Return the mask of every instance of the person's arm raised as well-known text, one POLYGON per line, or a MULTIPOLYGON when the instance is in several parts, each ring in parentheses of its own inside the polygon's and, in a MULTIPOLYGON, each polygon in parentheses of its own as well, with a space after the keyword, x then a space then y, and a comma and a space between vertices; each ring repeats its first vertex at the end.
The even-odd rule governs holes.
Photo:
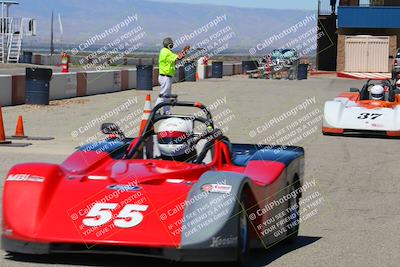
POLYGON ((184 58, 190 49, 191 47, 188 45, 184 47, 182 51, 178 54, 178 60, 180 60, 184 58))

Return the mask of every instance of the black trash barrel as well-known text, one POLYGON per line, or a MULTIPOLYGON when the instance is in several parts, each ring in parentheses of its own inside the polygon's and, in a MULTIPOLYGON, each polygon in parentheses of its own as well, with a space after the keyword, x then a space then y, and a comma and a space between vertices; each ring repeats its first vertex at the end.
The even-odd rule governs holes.
POLYGON ((248 72, 246 71, 255 70, 258 68, 258 64, 257 61, 242 61, 242 73, 245 74, 248 72))
POLYGON ((307 79, 308 77, 308 64, 299 64, 298 67, 298 72, 297 79, 300 80, 307 79))
POLYGON ((22 57, 22 63, 31 64, 32 64, 32 60, 33 54, 32 52, 28 52, 24 51, 22 57))
POLYGON ((223 62, 212 62, 212 77, 215 78, 222 78, 223 76, 223 62))
POLYGON ((197 72, 196 66, 194 62, 186 62, 184 65, 184 69, 185 81, 191 82, 195 82, 196 80, 196 70, 197 72))
POLYGON ((26 68, 26 77, 25 75, 26 84, 25 93, 26 97, 25 102, 26 104, 47 105, 49 104, 50 82, 52 75, 52 69, 40 68, 26 68))
POLYGON ((151 65, 138 65, 137 68, 137 90, 152 90, 153 88, 153 66, 151 65))

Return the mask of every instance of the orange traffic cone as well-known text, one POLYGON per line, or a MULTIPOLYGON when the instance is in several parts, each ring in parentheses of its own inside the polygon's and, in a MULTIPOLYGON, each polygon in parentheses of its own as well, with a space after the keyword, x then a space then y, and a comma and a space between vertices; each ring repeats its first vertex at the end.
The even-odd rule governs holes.
POLYGON ((18 119, 16 127, 15 135, 10 136, 6 136, 7 139, 12 140, 19 140, 23 139, 28 140, 44 140, 42 141, 48 140, 52 140, 55 138, 51 137, 34 137, 26 136, 24 132, 24 129, 23 120, 22 116, 19 116, 18 119))
POLYGON ((5 138, 5 133, 3 121, 2 112, 1 105, 0 108, 0 144, 8 144, 12 143, 10 141, 6 141, 5 138))
POLYGON ((196 75, 195 78, 197 82, 199 79, 199 75, 196 71, 196 75))
POLYGON ((152 111, 151 96, 150 94, 147 94, 146 97, 143 114, 141 123, 140 127, 139 136, 143 135, 145 128, 149 119, 150 115, 152 111))
POLYGON ((20 116, 18 117, 18 121, 17 123, 15 135, 11 137, 18 138, 27 138, 27 137, 24 133, 23 119, 22 116, 20 116))

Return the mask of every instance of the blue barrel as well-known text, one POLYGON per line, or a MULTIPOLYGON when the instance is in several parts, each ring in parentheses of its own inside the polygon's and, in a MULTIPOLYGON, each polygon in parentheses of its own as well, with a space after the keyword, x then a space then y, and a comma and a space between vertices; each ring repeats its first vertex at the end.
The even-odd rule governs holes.
POLYGON ((26 74, 25 78, 26 82, 25 95, 26 97, 25 102, 26 104, 47 105, 49 104, 49 100, 50 82, 52 75, 52 69, 38 68, 26 68, 26 74))
POLYGON ((212 77, 215 78, 222 78, 223 76, 223 62, 212 62, 212 77))
POLYGON ((191 82, 195 82, 196 80, 196 70, 197 72, 196 66, 194 62, 186 62, 184 65, 184 69, 185 81, 191 82))
POLYGON ((242 61, 242 73, 245 74, 248 72, 246 71, 255 70, 258 68, 258 62, 256 61, 242 61))
POLYGON ((150 92, 153 88, 153 66, 151 65, 138 65, 137 68, 137 90, 150 90, 150 92))
POLYGON ((32 60, 33 54, 32 52, 28 52, 24 51, 22 56, 22 60, 21 63, 32 64, 32 60))
POLYGON ((308 64, 299 64, 298 67, 298 72, 297 79, 300 80, 307 79, 308 77, 308 64))

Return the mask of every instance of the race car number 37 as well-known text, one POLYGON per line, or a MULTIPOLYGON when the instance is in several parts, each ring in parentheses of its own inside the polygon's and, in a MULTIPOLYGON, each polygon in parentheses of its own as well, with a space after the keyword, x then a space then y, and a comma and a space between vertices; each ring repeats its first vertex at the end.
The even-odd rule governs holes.
POLYGON ((85 219, 81 222, 86 226, 91 227, 98 227, 108 223, 112 220, 115 226, 121 228, 129 228, 134 227, 138 225, 142 222, 144 217, 142 213, 148 209, 148 205, 144 205, 128 204, 124 206, 117 216, 113 215, 112 211, 118 207, 118 203, 96 203, 87 214, 85 219))
POLYGON ((356 118, 359 119, 369 119, 374 120, 379 117, 383 115, 384 114, 370 113, 362 113, 356 118))

